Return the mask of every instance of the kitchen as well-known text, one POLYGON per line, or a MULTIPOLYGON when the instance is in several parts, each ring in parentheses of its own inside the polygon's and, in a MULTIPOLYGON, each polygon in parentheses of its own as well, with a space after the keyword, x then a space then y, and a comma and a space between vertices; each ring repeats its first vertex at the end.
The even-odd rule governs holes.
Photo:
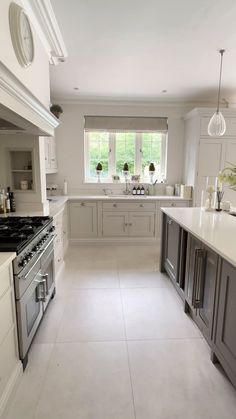
POLYGON ((170 13, 167 6, 155 1, 138 5, 132 1, 119 3, 73 1, 66 8, 63 1, 4 1, 1 5, 0 45, 1 49, 0 76, 0 184, 7 198, 7 186, 14 195, 16 212, 8 213, 6 208, 0 218, 0 412, 3 418, 144 418, 196 417, 233 418, 236 414, 234 305, 228 304, 229 321, 224 346, 220 345, 217 319, 222 319, 221 272, 225 272, 225 260, 233 269, 228 271, 230 295, 235 296, 235 256, 233 246, 235 218, 227 212, 236 206, 236 193, 217 177, 225 166, 236 161, 236 148, 233 51, 235 6, 232 1, 220 2, 216 5, 182 1, 185 13, 179 9, 170 13), (226 48, 224 55, 220 109, 225 119, 226 129, 223 135, 209 136, 208 124, 217 107, 220 56, 218 49, 226 48), (203 304, 205 317, 211 319, 207 334, 199 318, 197 304, 203 304), (196 246, 196 260, 190 258, 192 237, 201 241, 196 246), (217 193, 223 188, 224 194, 219 212, 215 211, 217 193), (16 29, 23 20, 27 47, 16 29), (203 279, 214 290, 203 299, 203 279), (59 104, 60 118, 53 114, 52 104, 59 104), (194 294, 183 280, 193 278, 194 294), (209 260, 211 269, 204 271, 202 263, 209 260), (174 30, 162 24, 170 19, 174 30), (153 67, 149 63, 149 56, 153 56, 153 67), (141 33, 136 21, 143 25, 141 33), (214 253, 205 252, 205 245, 214 253), (218 30, 225 26, 224 35, 218 30), (213 265, 217 272, 213 279, 213 265), (191 265, 197 268, 189 273, 191 265))

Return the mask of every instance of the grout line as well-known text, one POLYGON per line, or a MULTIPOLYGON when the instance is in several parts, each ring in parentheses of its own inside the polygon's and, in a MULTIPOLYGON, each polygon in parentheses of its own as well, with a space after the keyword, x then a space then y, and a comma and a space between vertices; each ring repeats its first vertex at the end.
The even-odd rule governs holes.
POLYGON ((120 289, 120 294, 122 309, 122 313, 124 325, 125 341, 127 356, 128 365, 130 382, 132 395, 133 408, 134 412, 134 418, 136 419, 137 416, 136 413, 135 399, 134 392, 132 376, 131 369, 130 357, 128 345, 127 334, 125 318, 124 307, 124 303, 122 295, 122 289, 120 289))

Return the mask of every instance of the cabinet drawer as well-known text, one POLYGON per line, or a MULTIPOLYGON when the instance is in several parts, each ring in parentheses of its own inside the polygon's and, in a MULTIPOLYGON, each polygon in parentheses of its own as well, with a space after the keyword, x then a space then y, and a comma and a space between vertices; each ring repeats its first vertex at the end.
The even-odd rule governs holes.
POLYGON ((138 210, 145 211, 155 211, 156 206, 155 203, 139 202, 111 202, 107 203, 107 202, 102 204, 104 210, 110 210, 129 211, 140 211, 138 210))
POLYGON ((5 269, 1 271, 0 290, 0 298, 11 285, 12 271, 11 265, 10 265, 5 268, 5 269))
POLYGON ((12 325, 14 324, 14 311, 12 289, 10 288, 0 300, 0 319, 4 319, 4 321, 1 321, 0 334, 0 346, 12 325))
POLYGON ((189 205, 189 201, 173 201, 169 200, 171 201, 161 201, 160 203, 160 207, 188 207, 189 205))

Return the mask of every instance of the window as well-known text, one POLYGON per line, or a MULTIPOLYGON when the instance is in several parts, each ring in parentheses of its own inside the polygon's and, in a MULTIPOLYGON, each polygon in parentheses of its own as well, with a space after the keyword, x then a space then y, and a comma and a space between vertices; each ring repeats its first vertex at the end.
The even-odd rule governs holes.
POLYGON ((92 182, 97 182, 97 176, 96 167, 99 162, 102 163, 103 169, 101 177, 104 181, 110 182, 113 175, 117 174, 123 180, 123 169, 124 163, 128 163, 130 174, 140 174, 142 181, 149 181, 149 167, 150 163, 154 163, 155 169, 155 177, 159 182, 166 176, 166 159, 167 137, 167 118, 136 118, 102 117, 86 117, 90 120, 88 122, 85 116, 85 181, 92 182), (158 123, 155 128, 160 128, 152 131, 146 129, 150 120, 156 119, 158 123), (131 129, 138 125, 137 120, 140 124, 140 119, 145 121, 143 132, 139 126, 137 130, 131 129), (129 129, 127 129, 127 123, 126 119, 129 119, 129 129), (163 120, 165 120, 164 126, 163 130, 163 120), (125 129, 118 129, 124 127, 125 129))

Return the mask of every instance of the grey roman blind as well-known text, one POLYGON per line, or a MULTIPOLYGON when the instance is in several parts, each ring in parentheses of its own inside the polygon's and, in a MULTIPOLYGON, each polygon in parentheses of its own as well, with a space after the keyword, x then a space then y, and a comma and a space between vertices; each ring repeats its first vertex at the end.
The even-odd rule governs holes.
POLYGON ((165 117, 131 117, 109 116, 91 116, 85 115, 85 123, 84 127, 85 131, 103 131, 126 132, 153 132, 157 131, 162 132, 168 132, 168 119, 165 117))

